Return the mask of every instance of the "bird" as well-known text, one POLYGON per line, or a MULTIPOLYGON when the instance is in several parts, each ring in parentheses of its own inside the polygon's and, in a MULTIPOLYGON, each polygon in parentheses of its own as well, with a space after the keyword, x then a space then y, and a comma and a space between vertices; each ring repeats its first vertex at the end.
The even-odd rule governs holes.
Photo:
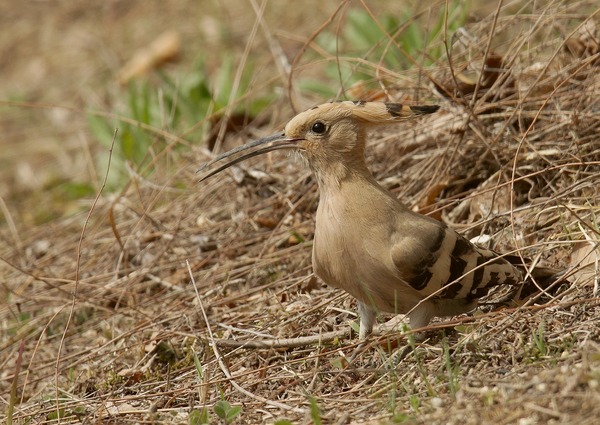
POLYGON ((289 121, 282 132, 246 144, 219 155, 201 168, 201 172, 221 161, 225 162, 202 177, 202 181, 246 159, 272 151, 285 149, 297 151, 307 162, 318 184, 319 200, 316 212, 312 257, 313 272, 328 285, 345 291, 357 300, 359 321, 359 339, 364 340, 371 334, 379 312, 407 315, 411 329, 424 328, 435 317, 455 316, 475 310, 482 299, 494 291, 505 290, 505 301, 509 303, 517 299, 523 288, 527 272, 517 260, 476 245, 440 221, 413 211, 376 181, 365 162, 365 147, 369 128, 390 125, 437 112, 440 105, 410 105, 392 102, 356 101, 339 101, 318 105, 298 114, 289 121))

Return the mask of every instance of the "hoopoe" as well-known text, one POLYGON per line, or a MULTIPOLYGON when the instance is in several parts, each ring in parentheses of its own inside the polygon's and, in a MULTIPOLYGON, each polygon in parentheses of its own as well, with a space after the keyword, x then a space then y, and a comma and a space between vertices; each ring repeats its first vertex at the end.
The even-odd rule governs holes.
POLYGON ((234 154, 255 148, 209 172, 202 180, 246 159, 274 150, 291 149, 298 151, 307 161, 317 181, 320 198, 317 210, 312 259, 314 273, 329 285, 345 290, 357 299, 360 322, 359 339, 365 339, 372 331, 378 311, 407 315, 412 329, 425 327, 433 317, 450 316, 470 312, 478 306, 478 300, 497 288, 507 289, 511 297, 517 297, 523 283, 523 273, 506 259, 490 250, 476 246, 441 222, 412 211, 378 183, 365 165, 364 154, 367 131, 370 127, 390 124, 437 111, 439 106, 410 106, 394 103, 341 101, 319 105, 299 114, 289 121, 283 132, 244 145, 223 154, 206 164, 201 170, 234 154))

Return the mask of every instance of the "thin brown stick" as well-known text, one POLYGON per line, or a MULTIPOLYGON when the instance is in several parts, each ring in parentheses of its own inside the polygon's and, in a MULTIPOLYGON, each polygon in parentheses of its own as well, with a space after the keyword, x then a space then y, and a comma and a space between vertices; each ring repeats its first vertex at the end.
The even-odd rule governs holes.
POLYGON ((87 214, 79 239, 77 251, 74 288, 72 294, 71 303, 69 313, 61 338, 56 355, 55 370, 55 391, 56 413, 59 418, 60 416, 59 385, 60 364, 61 354, 65 339, 75 310, 75 306, 78 296, 78 290, 80 278, 81 256, 83 241, 88 224, 92 214, 106 185, 108 178, 114 145, 119 129, 115 129, 109 150, 109 155, 105 175, 101 186, 97 193, 95 198, 87 214))

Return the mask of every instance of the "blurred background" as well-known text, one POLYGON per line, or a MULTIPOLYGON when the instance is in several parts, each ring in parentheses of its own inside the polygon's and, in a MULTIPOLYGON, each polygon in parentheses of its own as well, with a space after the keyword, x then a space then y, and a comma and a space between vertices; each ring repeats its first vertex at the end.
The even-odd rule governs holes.
MULTIPOLYGON (((286 81, 293 63, 295 91, 303 97, 297 108, 349 95, 343 92, 373 71, 367 70, 361 75, 358 61, 343 68, 332 58, 349 55, 383 65, 397 72, 414 66, 400 54, 410 52, 422 63, 423 49, 434 31, 440 31, 443 1, 436 17, 430 9, 419 16, 419 1, 340 2, 336 0, 293 2, 263 2, 259 0, 203 1, 178 0, 167 3, 156 1, 113 0, 100 2, 64 1, 0 2, 0 24, 3 29, 0 45, 0 196, 3 206, 0 227, 8 221, 29 226, 41 224, 80 208, 76 200, 96 194, 104 175, 113 134, 118 127, 108 189, 117 191, 140 165, 154 166, 148 155, 157 155, 171 142, 180 150, 189 150, 189 145, 220 143, 225 132, 242 130, 247 124, 274 125, 282 121, 269 115, 268 105, 290 96, 286 81), (381 46, 382 30, 402 28, 405 52, 393 52, 394 46, 381 46), (222 130, 219 122, 225 112, 230 126, 222 130), (421 19, 418 27, 411 28, 412 20, 421 19), (263 7, 263 21, 256 18, 263 7)), ((497 5, 495 1, 457 1, 448 9, 455 27, 479 14, 484 16, 497 5)))

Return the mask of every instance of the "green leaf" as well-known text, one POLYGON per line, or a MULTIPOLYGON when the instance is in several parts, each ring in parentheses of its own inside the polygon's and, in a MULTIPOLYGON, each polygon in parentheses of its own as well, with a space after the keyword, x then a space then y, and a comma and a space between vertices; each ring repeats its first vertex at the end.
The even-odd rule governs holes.
POLYGON ((202 380, 203 378, 203 370, 202 365, 199 360, 196 353, 194 351, 193 354, 193 358, 195 366, 199 379, 202 380))
POLYGON ((299 83, 299 87, 301 91, 310 92, 314 93, 324 98, 333 98, 336 94, 337 90, 329 83, 317 80, 309 79, 302 79, 299 83))
POLYGON ((329 362, 334 368, 342 370, 346 367, 347 363, 342 357, 336 357, 332 359, 329 362))
POLYGON ((188 424, 191 425, 195 425, 208 424, 209 422, 209 418, 208 409, 205 407, 199 410, 197 409, 192 410, 189 415, 188 420, 188 424))
POLYGON ((121 134, 120 141, 120 145, 123 157, 128 160, 135 162, 138 158, 140 152, 140 147, 136 145, 136 139, 131 128, 126 128, 121 134))
POLYGON ((241 413, 241 406, 231 406, 227 401, 223 400, 218 400, 215 404, 213 408, 216 414, 227 423, 229 423, 237 416, 241 413))
POLYGON ((311 396, 309 396, 310 406, 310 415, 314 425, 322 425, 322 422, 320 414, 320 410, 317 404, 316 399, 315 397, 311 396))
POLYGON ((224 420, 226 420, 227 416, 227 412, 230 408, 230 406, 228 402, 224 400, 220 400, 215 403, 215 404, 213 408, 214 412, 216 413, 218 417, 224 420))
POLYGON ((95 191, 93 187, 89 183, 77 182, 66 182, 61 187, 65 200, 76 200, 85 197, 94 195, 95 191))
POLYGON ((47 419, 51 421, 55 421, 61 418, 65 417, 65 409, 63 408, 61 408, 57 410, 54 410, 47 415, 47 419))
POLYGON ((87 121, 91 132, 98 142, 102 144, 104 147, 109 148, 111 145, 114 133, 116 126, 111 125, 107 119, 90 113, 87 116, 87 121))
POLYGON ((229 410, 227 411, 226 418, 227 422, 229 422, 232 420, 241 413, 241 409, 242 410, 240 406, 231 406, 229 410))
POLYGON ((220 68, 215 80, 215 84, 213 92, 214 94, 214 99, 216 106, 216 110, 221 109, 228 104, 230 94, 233 83, 233 61, 230 55, 223 59, 220 68))

